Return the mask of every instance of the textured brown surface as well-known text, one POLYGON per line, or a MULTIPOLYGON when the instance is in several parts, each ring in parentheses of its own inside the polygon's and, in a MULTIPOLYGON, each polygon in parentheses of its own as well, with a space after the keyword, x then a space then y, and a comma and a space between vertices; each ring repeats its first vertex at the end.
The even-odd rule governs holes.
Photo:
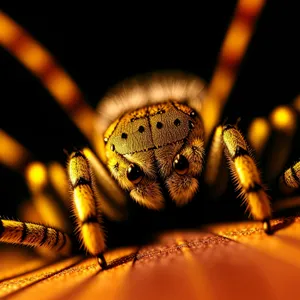
POLYGON ((43 261, 17 253, 3 253, 1 260, 0 295, 15 299, 171 299, 297 299, 297 292, 300 280, 300 218, 290 218, 290 219, 274 221, 272 224, 277 230, 273 236, 268 236, 263 233, 261 224, 251 222, 215 225, 196 231, 170 232, 159 236, 157 242, 140 248, 125 248, 107 252, 106 257, 110 266, 109 270, 101 271, 94 258, 74 257, 42 267, 43 261), (29 272, 20 276, 15 276, 3 281, 3 279, 15 275, 17 269, 18 274, 29 272), (30 268, 39 268, 34 271, 28 272, 30 268))

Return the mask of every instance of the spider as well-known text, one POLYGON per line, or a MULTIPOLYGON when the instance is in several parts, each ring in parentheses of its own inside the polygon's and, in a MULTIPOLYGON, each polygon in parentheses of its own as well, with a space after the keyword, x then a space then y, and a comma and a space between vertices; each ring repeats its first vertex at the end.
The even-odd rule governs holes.
MULTIPOLYGON (((199 189, 201 175, 208 186, 217 190, 220 182, 218 176, 223 167, 223 157, 225 153, 232 173, 253 217, 262 221, 267 234, 273 233, 269 222, 272 216, 270 201, 265 187, 249 145, 236 124, 218 124, 223 106, 236 75, 236 70, 248 41, 242 46, 230 43, 230 33, 225 41, 214 80, 206 90, 204 82, 196 76, 180 72, 154 73, 128 80, 110 91, 98 105, 99 114, 97 118, 81 100, 81 96, 62 72, 44 52, 39 52, 39 48, 32 47, 36 55, 31 57, 29 52, 24 51, 31 41, 25 39, 16 46, 13 30, 5 45, 16 57, 20 48, 24 59, 23 63, 37 75, 51 92, 66 109, 82 131, 87 135, 94 151, 87 148, 78 149, 69 155, 68 164, 68 175, 72 192, 72 198, 79 236, 87 252, 97 257, 102 268, 106 268, 107 264, 104 256, 105 246, 105 237, 101 214, 117 219, 124 215, 124 206, 128 198, 151 210, 161 210, 170 202, 180 207, 186 205, 196 197, 199 189), (96 131, 90 129, 91 123, 88 119, 96 119, 92 124, 96 131), (57 78, 61 78, 62 85, 58 84, 57 78), (38 54, 45 59, 40 62, 38 54), (71 92, 64 94, 69 88, 71 92), (228 81, 224 80, 224 73, 228 81)), ((69 253, 71 242, 67 234, 57 229, 33 223, 20 222, 0 219, 0 241, 12 243, 17 243, 50 248, 64 254, 69 253)), ((270 122, 284 133, 287 143, 295 133, 296 115, 292 108, 280 107, 270 116, 270 122)), ((263 148, 269 135, 269 123, 260 123, 261 137, 254 122, 249 134, 249 140, 258 155, 263 148)), ((43 167, 26 162, 29 184, 34 195, 41 197, 47 194, 43 174, 41 182, 29 171, 36 170, 45 171, 43 167)), ((298 161, 285 170, 282 181, 291 188, 299 188, 300 166, 298 161)), ((245 25, 257 7, 245 6, 241 3, 235 18, 245 25)), ((251 29, 233 24, 232 30, 242 30, 242 34, 246 36, 251 33, 251 29)), ((3 14, 3 20, 10 22, 3 14)), ((281 168, 284 161, 277 164, 281 168)))

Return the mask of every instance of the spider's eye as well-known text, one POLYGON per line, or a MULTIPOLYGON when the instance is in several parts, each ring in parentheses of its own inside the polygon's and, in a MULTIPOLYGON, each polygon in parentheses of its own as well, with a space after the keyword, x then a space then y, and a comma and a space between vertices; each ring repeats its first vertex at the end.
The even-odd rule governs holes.
POLYGON ((127 177, 131 182, 135 184, 139 183, 142 179, 144 175, 143 171, 141 169, 138 165, 134 164, 130 164, 127 170, 127 177))
POLYGON ((173 167, 177 174, 182 175, 186 174, 188 171, 189 167, 189 163, 185 156, 181 155, 182 154, 177 154, 173 162, 173 167))

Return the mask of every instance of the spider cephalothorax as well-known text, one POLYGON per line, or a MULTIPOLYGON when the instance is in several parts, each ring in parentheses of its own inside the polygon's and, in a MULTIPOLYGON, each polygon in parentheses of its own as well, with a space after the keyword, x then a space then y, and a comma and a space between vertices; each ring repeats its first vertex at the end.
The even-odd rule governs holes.
POLYGON ((123 116, 111 125, 105 133, 106 148, 106 163, 112 174, 123 188, 128 189, 132 198, 138 202, 150 208, 158 209, 163 207, 163 196, 161 190, 160 181, 165 185, 172 199, 179 204, 184 204, 192 198, 198 187, 198 178, 201 172, 204 147, 203 128, 201 120, 191 108, 179 102, 170 101, 141 108, 123 116))

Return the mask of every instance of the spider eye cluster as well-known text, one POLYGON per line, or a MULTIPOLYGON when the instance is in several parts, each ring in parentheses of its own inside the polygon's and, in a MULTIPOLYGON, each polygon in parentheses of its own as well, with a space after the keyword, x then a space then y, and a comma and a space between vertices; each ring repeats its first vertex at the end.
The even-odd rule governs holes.
POLYGON ((131 163, 133 164, 130 164, 127 170, 127 176, 128 180, 135 184, 137 184, 141 181, 144 176, 144 173, 138 165, 131 163))
POLYGON ((180 175, 183 175, 187 173, 189 169, 189 163, 187 159, 184 155, 180 154, 177 154, 173 162, 173 167, 176 173, 180 175))

